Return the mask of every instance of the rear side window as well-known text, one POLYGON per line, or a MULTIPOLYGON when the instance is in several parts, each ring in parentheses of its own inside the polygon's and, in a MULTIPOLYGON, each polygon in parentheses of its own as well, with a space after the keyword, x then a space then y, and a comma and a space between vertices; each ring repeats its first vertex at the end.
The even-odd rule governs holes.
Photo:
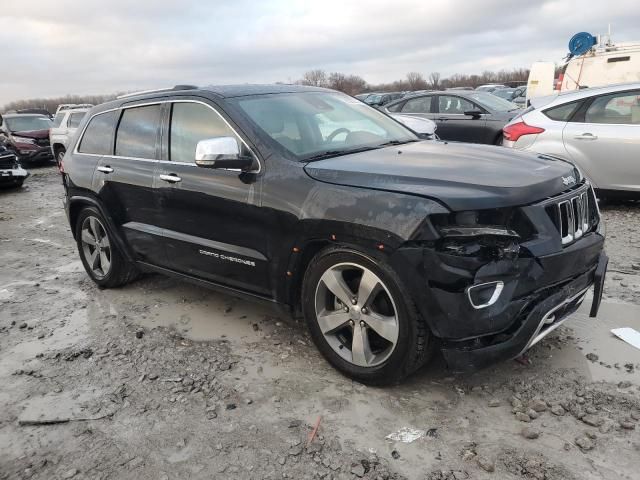
POLYGON ((156 148, 161 116, 161 104, 139 107, 132 107, 123 110, 122 116, 116 134, 116 144, 115 155, 119 156, 149 159, 156 159, 156 148))
POLYGON ((426 97, 421 97, 408 100, 404 105, 402 109, 402 113, 429 113, 431 110, 431 106, 432 96, 426 97))
POLYGON ((542 111, 547 117, 553 120, 563 122, 567 122, 578 108, 581 102, 571 102, 542 111))
POLYGON ((585 123, 611 124, 623 124, 640 125, 640 91, 625 92, 598 97, 592 102, 585 113, 585 123))
POLYGON ((65 115, 65 113, 63 112, 57 113, 53 121, 52 128, 56 128, 60 126, 65 115))
POLYGON ((101 155, 108 155, 112 154, 113 144, 113 138, 115 123, 118 111, 112 111, 94 116, 90 121, 81 140, 78 150, 81 153, 101 155))
POLYGON ((397 112, 401 110, 404 104, 403 102, 400 102, 398 103, 388 107, 388 110, 392 112, 397 112))
POLYGON ((237 137, 220 116, 210 108, 202 104, 196 103, 174 103, 172 109, 170 132, 170 160, 180 162, 195 163, 195 152, 197 143, 201 140, 227 136, 237 137))
POLYGON ((67 124, 69 128, 77 128, 82 120, 86 114, 86 112, 77 112, 79 113, 75 113, 71 114, 68 120, 67 124))

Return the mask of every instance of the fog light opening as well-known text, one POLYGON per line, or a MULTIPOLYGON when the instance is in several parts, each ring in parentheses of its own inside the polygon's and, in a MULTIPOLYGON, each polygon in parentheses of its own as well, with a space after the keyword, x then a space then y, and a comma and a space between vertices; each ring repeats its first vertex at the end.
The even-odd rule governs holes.
POLYGON ((504 287, 504 283, 501 281, 496 281, 492 282, 489 282, 472 286, 467 289, 467 295, 470 303, 474 309, 480 309, 488 307, 494 304, 500 296, 504 287))

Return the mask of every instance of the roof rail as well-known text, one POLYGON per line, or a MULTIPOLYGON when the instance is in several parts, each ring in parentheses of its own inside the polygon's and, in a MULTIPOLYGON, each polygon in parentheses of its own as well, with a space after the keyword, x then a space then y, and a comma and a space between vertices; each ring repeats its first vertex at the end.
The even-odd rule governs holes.
POLYGON ((167 91, 186 90, 191 90, 199 88, 193 85, 177 85, 173 87, 167 87, 163 88, 146 90, 128 93, 120 95, 115 98, 119 99, 126 98, 134 96, 152 93, 167 91))

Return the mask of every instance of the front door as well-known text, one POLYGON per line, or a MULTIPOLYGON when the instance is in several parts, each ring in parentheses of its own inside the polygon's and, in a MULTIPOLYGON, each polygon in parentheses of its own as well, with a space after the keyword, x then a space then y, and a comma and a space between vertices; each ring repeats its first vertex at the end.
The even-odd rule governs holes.
POLYGON ((562 134, 565 146, 572 158, 595 183, 598 189, 626 190, 640 192, 640 110, 640 89, 595 97, 583 114, 566 124, 562 134))
POLYGON ((438 95, 437 112, 435 116, 437 127, 436 133, 441 140, 446 140, 477 143, 485 143, 486 131, 486 127, 485 112, 477 118, 470 115, 465 115, 464 112, 475 110, 483 110, 478 106, 464 98, 454 95, 438 95))
MULTIPOLYGON (((267 271, 267 241, 261 233, 260 190, 262 176, 258 173, 242 173, 237 171, 199 167, 195 163, 195 152, 198 141, 217 137, 232 136, 238 140, 247 155, 253 155, 247 146, 212 105, 198 101, 178 101, 167 105, 167 126, 164 130, 166 152, 158 176, 165 250, 172 270, 229 286, 262 294, 270 293, 267 271)), ((255 157, 256 171, 261 166, 255 157)))

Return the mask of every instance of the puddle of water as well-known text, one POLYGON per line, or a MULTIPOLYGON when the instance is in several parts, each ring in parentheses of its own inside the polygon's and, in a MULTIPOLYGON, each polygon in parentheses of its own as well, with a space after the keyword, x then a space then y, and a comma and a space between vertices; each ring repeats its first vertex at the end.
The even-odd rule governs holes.
POLYGON ((10 374, 19 369, 29 368, 27 363, 36 359, 36 355, 71 347, 82 342, 84 338, 88 335, 89 327, 87 321, 87 317, 86 308, 74 311, 70 316, 63 320, 63 325, 56 328, 51 335, 44 338, 21 342, 3 356, 3 361, 0 365, 0 376, 10 374))
POLYGON ((628 373, 624 367, 625 363, 640 364, 640 350, 615 337, 609 330, 616 328, 630 327, 640 331, 640 306, 632 304, 603 301, 600 308, 597 318, 589 318, 590 301, 587 299, 576 313, 565 322, 564 326, 573 330, 577 346, 583 347, 581 351, 571 345, 555 351, 552 362, 560 366, 576 368, 593 381, 606 381, 616 383, 623 381, 630 381, 636 384, 640 384, 640 370, 635 367, 633 373, 628 373), (594 353, 600 357, 598 361, 592 362, 585 357, 589 353, 594 353), (619 369, 613 367, 617 362, 619 369), (599 362, 607 364, 601 366, 599 362))
MULTIPOLYGON (((174 328, 186 337, 195 341, 209 341, 224 338, 233 342, 251 343, 259 341, 272 332, 277 320, 272 317, 274 312, 268 308, 248 301, 237 300, 233 298, 186 284, 174 283, 170 288, 152 289, 140 297, 138 292, 110 290, 102 292, 102 298, 111 305, 112 313, 116 313, 113 306, 118 305, 119 313, 125 314, 137 324, 146 328, 165 327, 174 328), (121 307, 133 298, 142 298, 143 302, 135 308, 133 314, 121 307)), ((148 290, 149 284, 143 284, 138 286, 148 290)), ((97 311, 98 316, 105 313, 97 311)))

